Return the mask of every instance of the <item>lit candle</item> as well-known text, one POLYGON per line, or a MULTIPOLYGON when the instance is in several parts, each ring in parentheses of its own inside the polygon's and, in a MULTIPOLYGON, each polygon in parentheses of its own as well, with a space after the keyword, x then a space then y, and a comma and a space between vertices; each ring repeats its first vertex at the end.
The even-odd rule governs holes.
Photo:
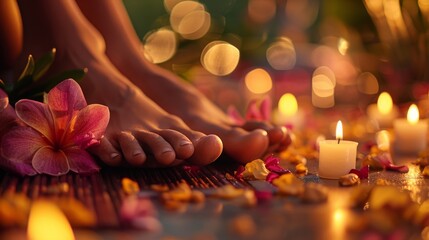
POLYGON ((382 92, 379 96, 377 102, 377 104, 373 104, 369 105, 367 109, 367 113, 370 119, 374 121, 378 126, 381 129, 387 128, 391 127, 394 120, 398 115, 398 109, 393 103, 391 96, 386 92, 382 92))
POLYGON ((278 109, 274 112, 273 116, 273 120, 276 124, 281 126, 290 125, 295 129, 299 129, 302 127, 304 118, 302 113, 303 112, 299 111, 297 99, 296 98, 293 94, 289 93, 284 93, 281 97, 278 104, 278 109))
POLYGON ((407 119, 396 119, 394 122, 395 146, 395 151, 402 153, 409 153, 416 154, 426 148, 428 126, 426 121, 422 120, 419 121, 419 111, 416 105, 412 104, 409 108, 407 115, 407 119))
POLYGON ((338 179, 342 176, 348 174, 350 170, 356 168, 356 157, 357 147, 358 143, 353 141, 347 141, 343 140, 343 132, 342 125, 341 121, 338 121, 336 129, 336 136, 337 140, 323 140, 319 142, 319 176, 323 178, 334 179, 338 179))

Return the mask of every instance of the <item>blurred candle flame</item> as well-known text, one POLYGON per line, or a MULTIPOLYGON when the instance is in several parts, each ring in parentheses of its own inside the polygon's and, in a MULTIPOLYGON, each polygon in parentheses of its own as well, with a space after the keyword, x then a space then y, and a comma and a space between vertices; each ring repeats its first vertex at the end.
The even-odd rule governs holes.
POLYGON ((290 93, 286 93, 282 95, 279 101, 278 106, 279 112, 287 116, 292 116, 296 114, 298 110, 298 105, 296 97, 292 94, 290 93))
POLYGON ((419 111, 416 105, 414 104, 412 104, 409 108, 407 114, 407 118, 408 122, 412 124, 416 124, 419 120, 419 111))
POLYGON ((28 224, 27 235, 29 240, 74 240, 74 236, 73 231, 66 217, 62 212, 55 204, 48 201, 41 200, 33 203, 32 207, 30 211, 29 219, 28 224))
POLYGON ((340 140, 343 139, 343 128, 341 120, 340 119, 337 123, 336 130, 336 139, 340 140))
POLYGON ((383 114, 387 114, 392 110, 393 106, 393 102, 391 96, 386 92, 382 92, 379 96, 377 103, 377 107, 380 113, 383 114))
POLYGON ((383 151, 388 151, 390 148, 390 139, 389 134, 387 130, 383 130, 378 132, 377 131, 376 138, 376 142, 379 149, 383 151))

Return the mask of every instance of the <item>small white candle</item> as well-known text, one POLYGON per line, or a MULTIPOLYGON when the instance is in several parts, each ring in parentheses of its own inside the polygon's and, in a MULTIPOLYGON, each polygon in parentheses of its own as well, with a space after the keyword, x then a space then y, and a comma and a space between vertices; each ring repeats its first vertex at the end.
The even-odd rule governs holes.
POLYGON ((358 143, 353 141, 348 141, 342 140, 343 136, 342 124, 341 121, 338 121, 336 131, 336 136, 337 140, 323 140, 319 142, 319 176, 323 178, 334 179, 338 179, 342 176, 348 174, 350 170, 356 168, 356 157, 357 147, 358 143))
POLYGON ((386 92, 382 92, 379 96, 378 101, 377 99, 377 104, 372 104, 368 106, 367 111, 368 117, 378 125, 378 128, 383 129, 391 127, 394 120, 398 115, 398 109, 393 103, 391 96, 386 92))
POLYGON ((412 104, 409 108, 407 115, 407 119, 396 119, 394 122, 395 146, 395 150, 400 153, 412 154, 416 154, 426 148, 427 138, 427 134, 428 126, 426 121, 422 120, 419 121, 419 111, 416 105, 412 104))

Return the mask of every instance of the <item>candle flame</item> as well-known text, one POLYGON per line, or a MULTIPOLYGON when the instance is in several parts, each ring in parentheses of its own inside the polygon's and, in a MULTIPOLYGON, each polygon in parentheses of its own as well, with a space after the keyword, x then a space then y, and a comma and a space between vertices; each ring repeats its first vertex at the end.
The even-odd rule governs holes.
POLYGON ((407 114, 407 118, 408 122, 412 124, 416 124, 419 120, 419 111, 416 105, 414 104, 412 104, 409 108, 407 114))
POLYGON ((377 103, 377 107, 380 113, 383 114, 387 114, 391 111, 393 106, 393 102, 391 97, 389 93, 385 92, 382 92, 379 96, 377 103))
POLYGON ((27 235, 29 240, 54 240, 58 239, 69 240, 75 240, 74 236, 73 231, 68 221, 65 216, 57 206, 53 203, 46 201, 41 200, 33 203, 30 213, 29 218, 28 224, 27 235))
POLYGON ((376 138, 376 142, 379 149, 383 151, 388 151, 390 148, 390 139, 389 134, 387 130, 383 130, 378 132, 377 131, 376 138))
POLYGON ((336 139, 340 140, 343 139, 343 129, 342 122, 340 120, 337 122, 336 131, 336 139))
POLYGON ((282 95, 279 101, 278 106, 279 112, 287 116, 292 116, 296 114, 298 110, 298 105, 296 97, 292 94, 290 93, 286 93, 282 95))

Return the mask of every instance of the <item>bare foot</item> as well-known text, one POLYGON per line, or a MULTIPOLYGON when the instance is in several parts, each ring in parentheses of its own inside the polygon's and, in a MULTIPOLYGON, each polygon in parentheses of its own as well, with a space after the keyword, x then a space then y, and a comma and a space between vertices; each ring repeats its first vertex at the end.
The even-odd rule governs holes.
POLYGON ((32 1, 19 1, 20 8, 24 24, 24 56, 30 53, 37 55, 46 52, 53 47, 57 48, 56 60, 52 68, 54 72, 70 69, 88 67, 88 72, 81 85, 88 102, 104 104, 109 107, 111 116, 105 139, 102 139, 101 144, 91 150, 104 162, 111 165, 116 165, 126 160, 131 165, 164 166, 169 166, 187 162, 202 165, 208 164, 218 158, 222 151, 222 143, 218 137, 191 130, 181 119, 166 112, 148 98, 116 69, 104 54, 104 41, 101 36, 89 23, 82 14, 75 2, 66 0, 41 0, 36 3, 32 1))
POLYGON ((270 124, 262 122, 251 122, 239 127, 234 125, 229 117, 196 89, 192 86, 182 81, 175 75, 147 61, 144 57, 140 43, 129 20, 121 1, 106 1, 102 0, 86 1, 78 0, 78 4, 87 17, 102 34, 106 42, 106 54, 119 70, 158 104, 167 111, 181 117, 191 128, 207 133, 213 133, 219 136, 224 143, 225 152, 240 162, 247 162, 259 157, 269 150, 282 149, 286 148, 291 142, 290 136, 285 127, 275 127, 270 124))

